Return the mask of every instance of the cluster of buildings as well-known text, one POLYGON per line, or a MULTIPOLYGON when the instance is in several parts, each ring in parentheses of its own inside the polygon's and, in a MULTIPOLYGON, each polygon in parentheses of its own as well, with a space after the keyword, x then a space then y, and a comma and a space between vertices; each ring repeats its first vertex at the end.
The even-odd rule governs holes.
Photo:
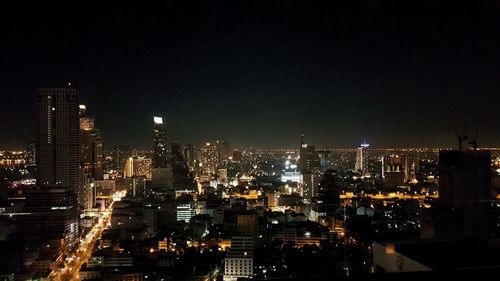
POLYGON ((65 88, 49 88, 36 90, 36 142, 23 152, 0 151, 0 168, 9 180, 0 181, 0 277, 4 279, 52 279, 77 278, 84 280, 235 280, 251 278, 259 280, 300 277, 466 269, 499 266, 497 240, 500 235, 500 159, 499 150, 470 148, 438 150, 432 149, 375 149, 364 143, 354 149, 321 149, 306 143, 303 135, 298 149, 230 149, 226 141, 206 142, 197 147, 172 142, 163 117, 155 116, 152 121, 152 149, 138 150, 128 145, 118 145, 106 151, 103 138, 94 118, 79 101, 79 91, 69 85, 65 88), (458 261, 452 255, 460 248, 471 258, 458 261), (433 249, 439 249, 439 259, 434 258, 433 249))

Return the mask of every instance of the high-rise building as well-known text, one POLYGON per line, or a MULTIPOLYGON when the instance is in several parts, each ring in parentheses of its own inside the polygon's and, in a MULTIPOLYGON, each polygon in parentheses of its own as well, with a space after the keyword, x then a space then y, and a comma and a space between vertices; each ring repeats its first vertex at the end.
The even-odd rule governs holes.
POLYGON ((219 155, 217 146, 208 142, 201 147, 201 154, 200 165, 202 173, 207 174, 214 174, 216 171, 219 161, 219 155))
POLYGON ((302 189, 302 196, 310 202, 313 197, 316 197, 318 191, 318 187, 322 177, 320 173, 318 172, 311 172, 307 173, 302 173, 301 176, 300 181, 302 189))
POLYGON ((304 142, 302 138, 300 149, 300 154, 298 164, 298 168, 301 173, 319 172, 320 168, 320 159, 318 154, 316 151, 314 146, 311 146, 304 142))
POLYGON ((173 163, 175 157, 175 161, 182 161, 182 153, 179 152, 176 144, 172 145, 175 149, 175 155, 170 156, 170 145, 167 139, 167 131, 162 117, 154 117, 153 120, 154 125, 153 136, 153 142, 154 146, 153 151, 151 186, 154 191, 168 194, 168 197, 174 198, 173 194, 174 170, 173 163))
POLYGON ((221 163, 225 161, 228 161, 229 157, 229 145, 227 142, 223 141, 217 141, 216 144, 218 151, 218 159, 219 163, 221 163))
POLYGON ((360 173, 361 175, 365 175, 367 172, 367 167, 368 163, 367 158, 368 160, 366 151, 369 146, 370 145, 365 142, 363 142, 357 149, 355 167, 355 171, 360 173))
POLYGON ((78 201, 82 209, 91 209, 94 207, 96 195, 94 181, 103 179, 104 171, 104 159, 103 140, 99 131, 95 126, 95 118, 87 114, 87 109, 85 105, 79 105, 80 145, 80 167, 81 171, 80 186, 78 197, 78 201))
POLYGON ((167 138, 167 133, 165 125, 162 117, 154 117, 153 121, 154 125, 154 147, 152 163, 154 168, 165 168, 170 163, 168 147, 169 149, 167 138))
POLYGON ((305 200, 305 202, 310 202, 313 197, 316 196, 318 184, 321 176, 319 174, 321 167, 319 154, 317 153, 315 147, 311 146, 304 142, 304 135, 301 135, 301 143, 299 153, 298 165, 298 169, 300 172, 300 184, 302 192, 301 193, 305 200))
POLYGON ((227 254, 224 260, 224 274, 223 281, 235 281, 239 278, 248 278, 253 276, 253 262, 254 242, 254 238, 251 236, 234 236, 231 240, 231 249, 227 254))
MULTIPOLYGON (((78 90, 70 87, 65 88, 45 88, 36 90, 37 106, 36 147, 37 182, 38 188, 28 191, 26 197, 26 211, 32 213, 24 219, 23 226, 36 231, 36 235, 41 243, 46 243, 61 246, 60 241, 64 241, 65 247, 71 248, 75 244, 79 234, 78 218, 79 214, 77 198, 79 193, 80 136, 78 90)), ((29 237, 29 232, 22 231, 25 237, 29 237)))
POLYGON ((79 151, 80 149, 79 103, 78 90, 70 87, 65 88, 45 88, 36 90, 37 100, 37 153, 36 161, 37 165, 37 183, 43 185, 56 185, 70 189, 77 195, 78 187, 80 155, 79 151))
POLYGON ((104 162, 103 141, 99 130, 95 126, 95 117, 86 114, 86 105, 80 105, 80 137, 81 151, 80 156, 83 173, 88 174, 92 178, 98 180, 102 180, 104 171, 103 166, 104 162))
POLYGON ((438 224, 441 228, 440 233, 442 237, 469 238, 488 238, 491 230, 489 226, 489 215, 488 208, 491 199, 491 158, 490 151, 482 151, 473 149, 467 150, 440 151, 439 158, 439 200, 440 206, 447 214, 446 219, 438 224))

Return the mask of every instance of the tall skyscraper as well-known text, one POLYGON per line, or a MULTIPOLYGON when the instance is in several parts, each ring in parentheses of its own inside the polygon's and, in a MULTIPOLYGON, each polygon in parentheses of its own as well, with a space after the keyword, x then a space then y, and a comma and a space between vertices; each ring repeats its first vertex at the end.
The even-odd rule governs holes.
POLYGON ((80 153, 79 155, 80 143, 79 138, 80 134, 79 115, 78 90, 70 87, 65 88, 49 88, 39 89, 36 91, 37 101, 37 115, 38 115, 36 135, 37 141, 37 154, 36 161, 38 174, 37 175, 37 183, 40 185, 56 185, 71 189, 76 195, 78 188, 80 153))
POLYGON ((104 171, 104 159, 103 140, 99 131, 95 126, 95 118, 87 114, 87 110, 86 105, 79 105, 80 135, 80 164, 81 172, 80 187, 78 195, 78 202, 82 209, 89 209, 93 208, 95 201, 95 187, 93 181, 103 179, 104 171))
POLYGON ((316 195, 320 177, 320 160, 319 155, 316 151, 315 147, 311 146, 304 142, 304 136, 302 133, 301 138, 301 143, 299 152, 298 167, 300 174, 300 182, 302 191, 301 193, 306 201, 304 202, 311 202, 311 199, 316 195))
POLYGON ((355 170, 363 175, 367 172, 367 163, 368 165, 366 149, 370 146, 365 142, 363 142, 357 150, 355 166, 355 170))
POLYGON ((45 88, 36 90, 37 106, 36 146, 37 182, 38 188, 28 191, 26 198, 26 211, 32 214, 24 219, 22 234, 29 240, 33 240, 29 233, 35 234, 39 242, 58 248, 63 240, 67 248, 73 247, 79 235, 78 218, 79 213, 77 200, 79 189, 80 140, 78 90, 68 87, 66 88, 45 88))
POLYGON ((166 168, 170 161, 169 156, 169 150, 168 152, 169 145, 167 139, 167 133, 165 125, 162 117, 153 117, 154 129, 154 152, 152 162, 154 168, 166 168))
POLYGON ((80 123, 81 163, 82 170, 92 178, 98 180, 103 180, 103 175, 104 154, 103 151, 103 140, 99 130, 95 126, 95 118, 87 114, 85 105, 80 105, 80 123))
POLYGON ((153 149, 152 170, 151 187, 156 192, 160 192, 168 194, 168 197, 175 198, 173 194, 173 166, 169 151, 170 145, 167 140, 167 131, 162 117, 154 117, 153 120, 154 125, 153 134, 153 143, 154 147, 153 149))

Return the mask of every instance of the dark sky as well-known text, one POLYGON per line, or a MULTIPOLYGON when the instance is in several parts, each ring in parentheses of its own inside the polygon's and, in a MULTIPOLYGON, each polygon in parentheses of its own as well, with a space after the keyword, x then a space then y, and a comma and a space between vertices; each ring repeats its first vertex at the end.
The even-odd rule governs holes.
POLYGON ((300 131, 304 132, 309 143, 322 147, 352 147, 365 140, 379 147, 439 146, 455 144, 454 128, 480 129, 479 144, 485 146, 500 146, 500 5, 490 1, 468 4, 458 1, 375 0, 311 1, 207 1, 116 1, 115 5, 102 1, 14 1, 0 6, 0 147, 21 147, 32 138, 34 89, 38 87, 59 87, 70 81, 80 89, 81 99, 96 117, 107 144, 129 143, 142 147, 151 146, 152 115, 164 115, 173 139, 183 143, 200 143, 205 140, 226 139, 232 144, 246 146, 297 147, 300 131))

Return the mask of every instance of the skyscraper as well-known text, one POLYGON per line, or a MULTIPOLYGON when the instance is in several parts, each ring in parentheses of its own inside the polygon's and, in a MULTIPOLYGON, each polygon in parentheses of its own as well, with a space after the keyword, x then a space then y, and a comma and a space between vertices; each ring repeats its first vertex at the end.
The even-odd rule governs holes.
MULTIPOLYGON (((169 153, 169 144, 167 140, 167 131, 162 117, 154 117, 153 120, 154 125, 153 134, 153 144, 154 142, 152 165, 152 169, 151 188, 157 192, 172 193, 173 187, 173 168, 171 159, 169 153)), ((171 193, 169 196, 173 198, 174 197, 171 193)))
POLYGON ((200 158, 201 169, 202 173, 207 174, 214 174, 218 165, 219 161, 219 155, 217 146, 208 142, 206 143, 201 148, 201 160, 200 158))
POLYGON ((359 172, 363 177, 367 171, 367 155, 366 150, 368 146, 370 145, 365 142, 363 142, 357 150, 355 166, 355 171, 359 172))
POLYGON ((320 159, 318 154, 314 146, 311 146, 304 142, 304 135, 301 135, 301 144, 299 152, 298 168, 300 172, 300 182, 302 190, 302 195, 307 203, 316 195, 319 182, 320 174, 320 159))
POLYGON ((70 87, 65 88, 49 88, 39 89, 36 91, 37 101, 37 116, 38 114, 36 135, 37 143, 37 154, 36 161, 38 173, 36 182, 40 185, 56 185, 71 189, 76 195, 78 190, 79 168, 80 156, 79 152, 80 146, 79 135, 80 137, 79 115, 78 90, 70 87))
POLYGON ((23 222, 22 233, 26 240, 36 240, 41 243, 46 243, 54 248, 61 246, 60 240, 64 241, 66 247, 71 248, 76 242, 79 233, 78 220, 79 213, 77 200, 79 187, 79 181, 80 143, 78 90, 69 87, 65 88, 46 88, 36 90, 37 106, 36 146, 37 182, 38 187, 28 192, 26 198, 26 211, 32 214, 26 217, 23 222), (35 238, 30 234, 35 234, 35 238))
POLYGON ((154 129, 154 152, 152 162, 154 168, 166 168, 169 163, 169 150, 168 152, 169 145, 167 141, 167 133, 165 125, 162 117, 153 117, 154 129))
POLYGON ((83 172, 89 174, 90 177, 97 180, 103 180, 103 166, 104 162, 103 147, 103 140, 99 130, 95 126, 95 118, 87 114, 85 105, 80 105, 80 132, 81 154, 81 165, 83 172))

